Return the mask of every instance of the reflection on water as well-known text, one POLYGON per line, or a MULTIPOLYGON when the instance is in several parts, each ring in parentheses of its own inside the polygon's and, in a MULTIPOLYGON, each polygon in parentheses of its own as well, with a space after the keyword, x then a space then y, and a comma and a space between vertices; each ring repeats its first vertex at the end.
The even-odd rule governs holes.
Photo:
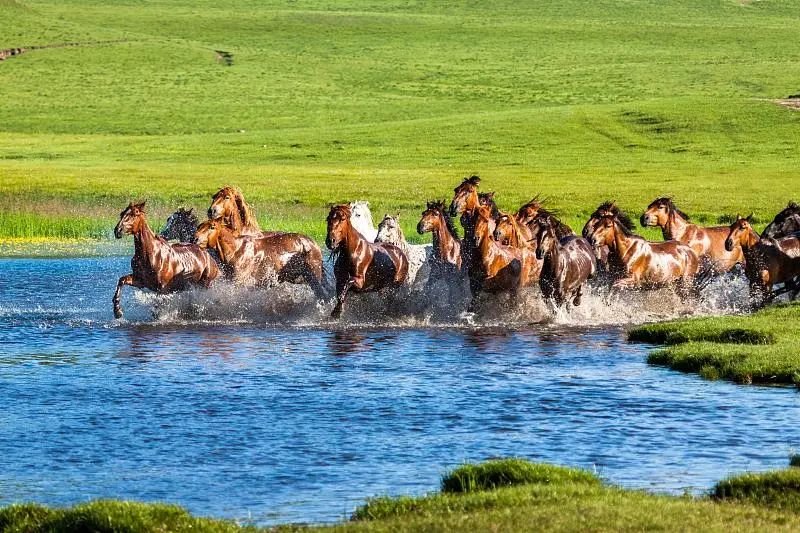
POLYGON ((350 323, 346 328, 327 322, 317 306, 299 300, 294 311, 281 316, 279 299, 261 294, 236 307, 237 293, 158 299, 126 293, 127 321, 117 322, 111 318, 110 299, 116 278, 127 270, 124 259, 0 261, 0 455, 0 505, 23 500, 63 505, 96 497, 176 501, 197 514, 255 520, 260 523, 337 520, 370 495, 420 493, 435 489, 442 471, 463 461, 510 455, 593 469, 615 484, 669 492, 702 491, 727 473, 781 467, 799 439, 797 393, 791 389, 744 387, 701 379, 644 364, 646 347, 625 343, 622 329, 518 323, 511 329, 499 324, 468 329, 463 323, 407 322, 396 318, 379 327, 350 323), (203 313, 201 322, 181 313, 188 302, 203 313))

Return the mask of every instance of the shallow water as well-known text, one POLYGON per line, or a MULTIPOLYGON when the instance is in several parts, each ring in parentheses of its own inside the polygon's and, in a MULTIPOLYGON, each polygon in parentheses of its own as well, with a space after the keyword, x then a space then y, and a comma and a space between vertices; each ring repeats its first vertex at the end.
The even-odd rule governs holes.
POLYGON ((380 494, 419 494, 436 489, 441 472, 462 462, 510 455, 595 470, 608 481, 626 486, 676 493, 704 491, 727 473, 783 467, 800 438, 798 396, 794 389, 747 387, 702 379, 645 364, 647 346, 626 343, 621 323, 694 312, 729 312, 741 305, 741 288, 733 281, 689 306, 660 294, 634 300, 590 294, 581 309, 542 324, 546 309, 523 309, 523 318, 508 320, 508 303, 490 301, 476 317, 414 308, 418 315, 382 317, 378 301, 354 306, 343 326, 331 323, 303 291, 286 289, 256 294, 228 289, 162 298, 127 289, 123 296, 126 320, 112 319, 110 300, 117 277, 128 271, 125 258, 54 260, 0 260, 0 499, 0 504, 23 501, 64 504, 106 497, 177 502, 197 514, 264 523, 329 521, 344 518, 367 497, 380 494))

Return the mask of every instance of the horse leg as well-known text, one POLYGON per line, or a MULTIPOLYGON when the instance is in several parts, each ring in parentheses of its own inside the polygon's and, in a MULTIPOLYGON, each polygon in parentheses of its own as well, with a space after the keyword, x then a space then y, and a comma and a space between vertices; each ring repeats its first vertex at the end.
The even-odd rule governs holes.
POLYGON ((331 314, 331 318, 338 319, 341 317, 342 312, 344 303, 348 292, 351 286, 355 283, 355 279, 351 277, 340 286, 337 286, 337 303, 333 310, 331 314))
POLYGON ((301 267, 301 274, 306 283, 308 284, 314 293, 317 300, 321 302, 326 300, 328 296, 327 292, 321 283, 324 279, 321 273, 319 278, 311 265, 306 261, 301 267))
POLYGON ((121 293, 123 285, 128 285, 140 288, 143 285, 137 280, 132 273, 119 278, 117 286, 114 295, 112 299, 114 316, 118 319, 122 318, 123 314, 120 302, 121 298, 121 293))
POLYGON ((575 307, 579 306, 581 302, 582 292, 582 286, 579 286, 573 293, 574 297, 572 302, 575 307))

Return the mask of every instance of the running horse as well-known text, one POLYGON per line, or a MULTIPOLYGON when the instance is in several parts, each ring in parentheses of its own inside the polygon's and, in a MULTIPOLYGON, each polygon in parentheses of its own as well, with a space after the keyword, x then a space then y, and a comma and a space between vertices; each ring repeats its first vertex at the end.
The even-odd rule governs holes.
POLYGON ((732 250, 739 246, 743 251, 745 260, 745 273, 748 279, 751 301, 751 305, 756 308, 772 300, 776 295, 773 291, 773 285, 783 282, 789 290, 797 291, 797 284, 793 281, 800 273, 800 258, 787 255, 780 246, 776 246, 776 242, 760 238, 751 226, 750 217, 744 218, 737 215, 737 220, 729 227, 729 234, 725 242, 726 249, 732 250))
POLYGON ((431 260, 431 271, 429 275, 429 283, 439 279, 447 279, 461 272, 461 244, 451 218, 447 212, 443 201, 429 201, 417 225, 417 230, 420 235, 431 231, 432 237, 433 256, 431 260))
MULTIPOLYGON (((621 263, 615 254, 611 254, 608 246, 600 246, 594 245, 594 249, 598 273, 598 277, 603 283, 612 284, 617 280, 625 276, 625 265, 621 263)), ((582 237, 588 240, 595 229, 603 217, 607 215, 615 217, 628 231, 632 232, 635 227, 633 221, 622 211, 619 208, 614 201, 605 201, 598 206, 596 210, 592 213, 584 226, 582 230, 582 237)))
POLYGON ((506 213, 501 213, 496 220, 495 230, 492 233, 492 238, 500 244, 532 254, 531 275, 535 278, 534 281, 538 281, 542 267, 542 260, 536 254, 537 247, 538 224, 535 232, 531 231, 528 226, 524 226, 518 223, 516 217, 506 213))
POLYGON ((179 208, 179 210, 170 215, 159 235, 168 240, 176 240, 183 243, 189 243, 193 242, 199 221, 193 212, 193 208, 187 209, 183 208, 179 208))
POLYGON ((474 308, 475 299, 480 292, 497 293, 508 292, 515 297, 520 288, 534 285, 538 279, 539 271, 535 257, 535 252, 529 247, 518 247, 507 246, 495 241, 492 235, 493 231, 491 227, 492 217, 491 206, 479 206, 474 213, 474 228, 473 232, 475 259, 474 266, 469 272, 470 286, 473 291, 470 309, 474 308))
POLYGON ((371 292, 385 290, 396 292, 407 279, 409 264, 408 259, 399 247, 386 243, 371 243, 353 227, 351 220, 352 210, 348 204, 332 206, 327 219, 327 228, 326 245, 335 255, 334 271, 336 282, 337 302, 331 314, 332 319, 340 317, 349 291, 362 292, 371 292))
POLYGON ((558 222, 554 217, 540 216, 536 219, 539 226, 536 247, 536 258, 543 262, 541 273, 539 277, 539 285, 545 299, 552 299, 557 307, 561 307, 570 299, 575 306, 581 305, 582 287, 596 272, 596 263, 592 248, 586 239, 573 235, 564 237, 559 239, 557 231, 558 222))
POLYGON ((196 242, 201 248, 214 250, 219 257, 223 270, 234 283, 262 287, 270 286, 273 281, 308 285, 319 301, 327 300, 322 253, 319 247, 310 237, 297 233, 283 233, 267 235, 242 235, 230 228, 223 220, 209 219, 200 224, 195 235, 196 242))
POLYGON ((154 233, 147 223, 145 216, 145 203, 131 204, 120 213, 120 219, 113 232, 118 240, 127 234, 133 234, 135 249, 131 264, 132 273, 120 277, 112 300, 115 318, 121 318, 123 314, 120 302, 122 287, 128 285, 139 288, 144 288, 163 294, 184 290, 192 286, 208 287, 221 274, 217 264, 207 252, 194 244, 171 244, 154 233))
MULTIPOLYGON (((477 208, 481 207, 478 189, 481 180, 478 176, 474 175, 464 179, 461 184, 454 189, 454 196, 449 207, 449 213, 451 217, 460 216, 460 221, 464 230, 464 236, 462 240, 460 249, 462 270, 466 272, 470 281, 470 290, 474 297, 480 290, 480 274, 474 275, 470 272, 480 272, 482 268, 481 261, 476 248, 477 246, 474 229, 477 208)), ((490 214, 490 232, 494 231, 494 221, 491 217, 492 207, 486 204, 485 206, 490 214)))
POLYGON ((703 227, 691 223, 689 216, 677 208, 670 197, 662 197, 656 199, 648 205, 647 209, 641 216, 640 222, 643 227, 651 226, 660 227, 665 240, 675 240, 690 247, 698 257, 702 261, 714 272, 728 272, 736 265, 743 262, 744 257, 740 248, 735 246, 730 251, 726 247, 726 241, 729 231, 729 226, 703 227))
POLYGON ((688 295, 690 291, 695 289, 694 279, 698 271, 698 258, 694 251, 688 246, 677 241, 651 242, 632 233, 620 220, 619 216, 607 214, 600 217, 590 235, 589 240, 595 247, 608 246, 609 256, 615 258, 623 266, 623 275, 613 283, 614 287, 644 289, 672 286, 682 295, 688 295))
POLYGON ((240 189, 230 186, 225 186, 212 196, 212 202, 208 209, 208 218, 214 220, 220 220, 232 230, 243 235, 266 236, 279 234, 282 232, 270 231, 262 231, 250 205, 246 202, 240 189))
POLYGON ((412 286, 424 280, 427 283, 430 273, 431 260, 433 255, 432 245, 428 244, 423 245, 413 244, 409 244, 399 223, 399 215, 393 216, 386 213, 383 219, 378 226, 378 231, 374 242, 389 243, 397 246, 401 249, 408 259, 409 263, 409 269, 406 284, 412 286))

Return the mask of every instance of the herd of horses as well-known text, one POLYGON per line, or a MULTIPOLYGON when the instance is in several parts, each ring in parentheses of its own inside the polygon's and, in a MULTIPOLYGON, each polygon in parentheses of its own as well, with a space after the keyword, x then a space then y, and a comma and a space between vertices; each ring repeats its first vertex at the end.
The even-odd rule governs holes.
MULTIPOLYGON (((752 228, 751 217, 739 217, 729 226, 699 227, 666 196, 652 201, 640 218, 641 226, 661 227, 664 242, 653 242, 635 234, 633 221, 613 202, 604 202, 591 214, 579 237, 536 197, 511 214, 499 211, 492 193, 479 193, 480 177, 470 175, 457 186, 449 206, 443 201, 429 201, 416 227, 419 234, 432 233, 431 245, 408 244, 396 217, 386 215, 376 229, 366 202, 360 201, 332 206, 327 217, 326 245, 334 262, 335 302, 331 317, 339 318, 350 293, 381 291, 390 301, 403 296, 403 289, 425 290, 435 283, 468 284, 471 310, 481 293, 507 293, 514 298, 521 289, 538 285, 544 298, 555 308, 570 304, 578 306, 587 282, 622 289, 647 289, 670 287, 683 296, 693 296, 715 276, 743 270, 748 280, 752 305, 758 308, 783 292, 800 293, 800 206, 792 202, 778 214, 760 235, 752 228), (457 216, 464 231, 460 238, 453 220, 457 216)), ((117 239, 131 233, 135 246, 131 273, 120 278, 113 299, 115 317, 123 316, 119 298, 124 284, 168 294, 195 286, 207 288, 218 279, 228 279, 236 284, 263 287, 285 282, 307 284, 321 303, 331 298, 322 250, 312 238, 299 233, 262 230, 239 189, 226 186, 213 195, 205 220, 200 222, 192 210, 181 209, 171 216, 158 236, 145 221, 145 203, 130 203, 122 212, 114 231, 117 239)))

